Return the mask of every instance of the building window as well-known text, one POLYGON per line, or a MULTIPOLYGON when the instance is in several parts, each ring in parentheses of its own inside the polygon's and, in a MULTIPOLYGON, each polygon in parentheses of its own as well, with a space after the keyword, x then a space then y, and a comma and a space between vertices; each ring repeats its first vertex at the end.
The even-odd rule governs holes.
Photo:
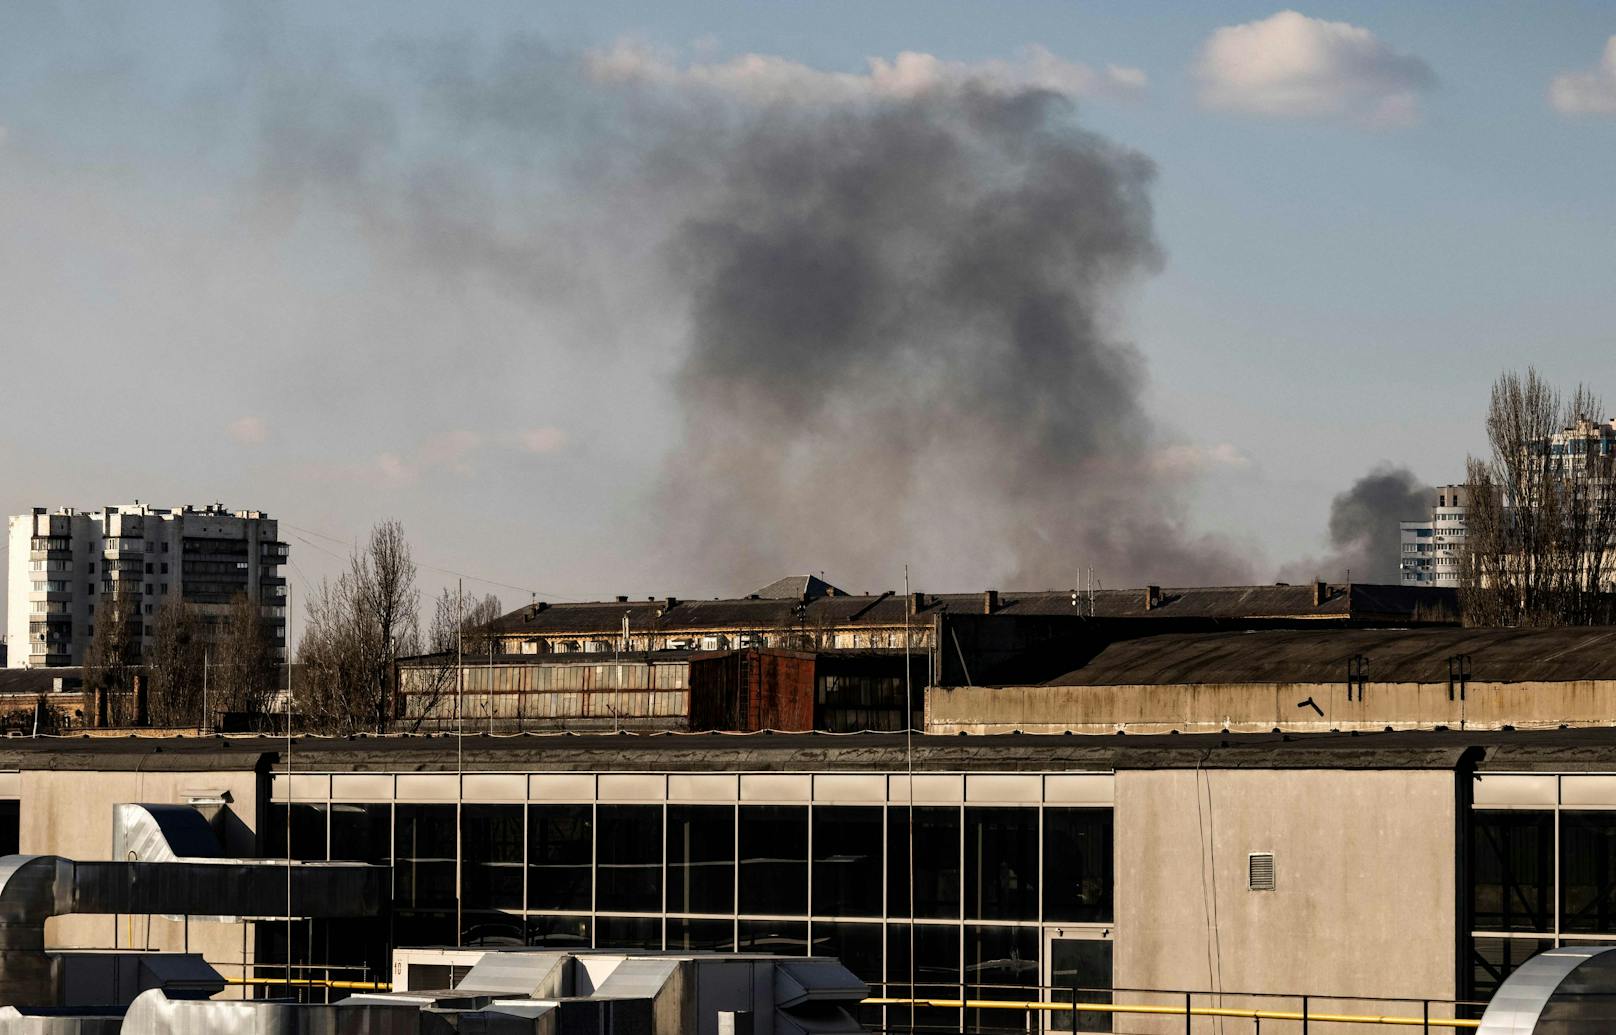
POLYGON ((1044 812, 1043 885, 1043 914, 1046 921, 1075 922, 1110 922, 1113 918, 1114 859, 1113 854, 1114 812, 1108 808, 1046 808, 1044 812))
POLYGON ((358 804, 342 803, 332 805, 330 820, 330 857, 334 860, 354 861, 382 865, 389 864, 392 854, 391 806, 386 804, 358 804))
POLYGON ((883 881, 883 809, 878 806, 816 806, 812 814, 813 871, 813 915, 881 916, 883 881))
POLYGON ((731 919, 686 918, 669 917, 666 922, 666 937, 668 950, 682 950, 733 951, 735 947, 734 923, 731 919))
POLYGON ((658 950, 662 949, 662 920, 658 917, 628 917, 598 916, 595 922, 596 947, 602 948, 658 950))
POLYGON ((911 893, 914 901, 914 915, 921 918, 956 919, 960 918, 960 874, 959 865, 961 846, 960 810, 956 807, 914 806, 913 856, 915 865, 910 866, 909 808, 898 806, 888 809, 888 916, 908 916, 911 893))
MULTIPOLYGON (((735 808, 731 806, 669 805, 667 817, 667 912, 675 913, 732 914, 734 909, 735 861, 735 808)), ((733 931, 726 937, 733 943, 733 931)), ((674 933, 669 930, 670 945, 674 933)))
POLYGON ((808 809, 804 806, 744 806, 739 806, 739 832, 740 870, 739 909, 740 913, 801 915, 807 913, 808 841, 808 809))
POLYGON ((1553 833, 1553 814, 1546 811, 1475 811, 1472 818, 1472 904, 1474 929, 1484 931, 1552 931, 1553 833))
POLYGON ((1038 808, 1029 808, 967 808, 965 818, 965 915, 971 919, 1038 920, 1038 808))
POLYGON ((395 935, 398 944, 443 945, 456 943, 456 808, 452 805, 423 805, 401 804, 397 806, 394 845, 394 911, 395 935))
POLYGON ((528 906, 533 909, 588 911, 591 907, 593 832, 593 806, 578 804, 574 805, 532 805, 528 811, 528 906))
POLYGON ((269 858, 289 858, 302 861, 318 861, 327 859, 327 810, 325 805, 272 803, 267 816, 266 853, 269 858), (288 832, 291 838, 288 854, 288 832))
POLYGON ((1559 928, 1562 932, 1616 934, 1616 813, 1563 811, 1560 816, 1560 913, 1559 928))
POLYGON ((461 945, 473 946, 523 944, 525 935, 521 917, 505 911, 521 910, 523 903, 523 805, 463 804, 461 808, 461 945))
MULTIPOLYGON (((647 805, 600 805, 597 809, 596 834, 597 876, 597 909, 604 911, 642 912, 660 912, 662 908, 662 807, 647 805)), ((605 917, 597 925, 597 940, 607 929, 605 917)), ((633 941, 623 947, 647 947, 633 941)), ((600 944, 616 945, 609 939, 600 944)))

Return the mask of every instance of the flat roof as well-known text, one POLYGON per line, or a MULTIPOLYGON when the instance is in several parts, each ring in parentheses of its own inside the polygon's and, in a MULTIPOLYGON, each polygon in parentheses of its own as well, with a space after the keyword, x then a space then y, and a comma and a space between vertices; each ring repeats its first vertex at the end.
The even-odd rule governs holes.
MULTIPOLYGON (((460 757, 467 772, 812 771, 903 772, 910 739, 901 734, 588 734, 466 735, 460 744, 454 735, 331 738, 295 737, 288 757, 285 738, 269 736, 219 737, 10 737, 0 741, 0 770, 340 772, 454 772, 460 757)), ((1368 733, 1215 734, 913 736, 915 771, 1049 772, 1193 768, 1387 770, 1453 769, 1472 764, 1481 770, 1616 771, 1616 728, 1513 731, 1412 730, 1368 733)))
POLYGON ((1514 682, 1616 679, 1616 627, 1471 629, 1452 627, 1428 627, 1408 629, 1281 629, 1153 635, 1111 643, 1081 667, 1048 681, 1044 685, 1153 685, 1231 683, 1345 683, 1350 658, 1365 657, 1368 683, 1445 683, 1449 677, 1449 658, 1469 657, 1469 682, 1514 682))

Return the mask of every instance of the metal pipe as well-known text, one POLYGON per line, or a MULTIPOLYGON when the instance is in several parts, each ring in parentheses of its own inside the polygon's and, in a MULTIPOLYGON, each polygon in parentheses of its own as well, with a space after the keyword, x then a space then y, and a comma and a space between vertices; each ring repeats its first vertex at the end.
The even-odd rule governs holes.
MULTIPOLYGON (((899 998, 869 998, 862 1001, 864 1005, 901 1005, 956 1009, 1000 1009, 1054 1012, 1084 1012, 1170 1016, 1183 1016, 1187 1008, 1183 1006, 1138 1005, 1089 1003, 1075 1004, 1041 1001, 919 999, 899 998)), ((1343 1014, 1291 1011, 1242 1009, 1231 1007, 1188 1007, 1191 1016, 1334 1023, 1352 1023, 1460 1029, 1479 1029, 1480 1021, 1455 1018, 1431 1018, 1408 1016, 1343 1014)))

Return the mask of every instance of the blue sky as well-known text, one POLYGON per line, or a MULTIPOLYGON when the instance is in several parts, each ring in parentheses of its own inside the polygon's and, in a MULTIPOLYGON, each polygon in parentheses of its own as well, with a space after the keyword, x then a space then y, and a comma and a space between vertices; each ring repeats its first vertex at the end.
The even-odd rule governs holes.
MULTIPOLYGON (((651 544, 644 522, 648 487, 665 475, 656 442, 671 420, 664 385, 677 367, 677 342, 644 354, 622 344, 659 333, 646 317, 604 300, 588 321, 531 309, 488 285, 435 280, 410 263, 379 262, 364 239, 364 208, 301 204, 266 230, 237 218, 244 185, 263 175, 262 132, 252 98, 279 88, 320 98, 329 84, 398 100, 399 152, 448 152, 465 143, 419 112, 376 55, 419 44, 498 53, 518 36, 567 56, 633 42, 680 68, 764 53, 819 70, 863 74, 869 60, 914 51, 977 68, 1040 46, 1065 63, 1140 70, 1148 86, 1076 96, 1076 123, 1155 162, 1152 203, 1163 268, 1120 288, 1105 316, 1116 337, 1136 344, 1149 368, 1144 406, 1172 440, 1201 450, 1183 520, 1249 550, 1259 577, 1320 551, 1331 497, 1382 460, 1406 465, 1431 483, 1460 478, 1466 452, 1480 452, 1487 387, 1500 370, 1534 364, 1566 388, 1579 381, 1616 398, 1616 114, 1550 102, 1555 77, 1594 72, 1616 27, 1616 6, 1591 3, 1365 3, 1304 5, 1300 15, 1365 31, 1370 65, 1308 87, 1317 94, 1412 60, 1430 77, 1366 86, 1413 108, 1391 120, 1357 111, 1258 111, 1262 100, 1213 105, 1199 65, 1215 31, 1268 21, 1282 9, 1263 4, 601 3, 584 5, 306 4, 214 14, 191 5, 10 7, 0 23, 0 305, 10 313, 6 365, 74 372, 72 390, 41 392, 10 376, 0 388, 0 503, 9 514, 37 503, 94 506, 129 498, 258 506, 343 541, 383 516, 401 517, 432 565, 568 595, 745 592, 651 544), (525 326, 543 363, 519 369, 496 357, 477 391, 440 393, 450 366, 481 362, 477 346, 525 326), (365 379, 375 354, 353 343, 419 335, 455 355, 415 345, 362 391, 331 391, 365 379), (149 412, 144 432, 126 438, 120 407, 149 412), (190 439, 177 462, 166 443, 190 439)), ((525 156, 539 165, 566 156, 572 130, 531 120, 525 156)), ((894 556, 890 572, 840 574, 850 589, 887 588, 904 560, 894 556)), ((313 545, 293 540, 314 579, 335 563, 313 545)), ((992 570, 967 566, 936 578, 991 579, 992 570)), ((783 556, 782 567, 820 566, 809 557, 783 556)))

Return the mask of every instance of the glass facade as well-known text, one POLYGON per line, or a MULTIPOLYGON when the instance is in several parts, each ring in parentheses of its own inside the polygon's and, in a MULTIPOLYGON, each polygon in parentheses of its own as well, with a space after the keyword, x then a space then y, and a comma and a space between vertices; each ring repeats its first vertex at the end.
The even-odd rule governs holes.
POLYGON ((1471 812, 1468 895, 1472 934, 1467 997, 1486 1000, 1515 968, 1540 951, 1567 944, 1616 944, 1616 811, 1567 808, 1476 809, 1471 812))
MULTIPOLYGON (((1041 949, 1049 924, 1090 924, 1104 957, 1107 983, 1113 875, 1112 809, 1030 804, 784 803, 626 802, 595 800, 515 803, 451 802, 273 803, 263 843, 284 854, 288 827, 295 857, 354 859, 392 866, 392 926, 370 939, 382 946, 355 965, 383 963, 386 945, 542 946, 728 950, 837 956, 880 994, 937 998, 990 997, 1002 991, 1015 999, 1043 982, 1041 949)), ((884 1023, 992 1028, 1004 1018, 923 1007, 914 1014, 893 1007, 884 1023)), ((293 961, 330 963, 328 932, 320 923, 293 925, 293 961)), ((262 925, 262 959, 284 960, 287 925, 262 925)))

